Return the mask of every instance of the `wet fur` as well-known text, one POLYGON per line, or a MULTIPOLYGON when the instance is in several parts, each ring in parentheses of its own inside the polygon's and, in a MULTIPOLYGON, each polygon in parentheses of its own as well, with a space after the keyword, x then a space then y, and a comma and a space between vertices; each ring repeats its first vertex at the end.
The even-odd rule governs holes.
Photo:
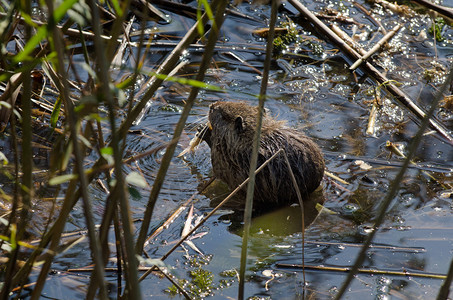
MULTIPOLYGON (((241 102, 216 102, 210 106, 209 118, 212 128, 203 138, 211 148, 211 158, 214 175, 226 183, 233 190, 248 177, 253 138, 256 126, 257 108, 241 102)), ((282 122, 265 115, 263 120, 261 142, 259 152, 258 165, 262 164, 277 151, 282 148, 285 150, 303 198, 318 188, 323 177, 325 164, 322 153, 317 145, 310 139, 301 133, 288 127, 282 122)), ((277 156, 272 162, 257 175, 254 200, 256 208, 258 204, 270 207, 290 204, 298 202, 297 196, 295 191, 283 156, 277 156)), ((245 197, 245 188, 243 192, 245 197)))

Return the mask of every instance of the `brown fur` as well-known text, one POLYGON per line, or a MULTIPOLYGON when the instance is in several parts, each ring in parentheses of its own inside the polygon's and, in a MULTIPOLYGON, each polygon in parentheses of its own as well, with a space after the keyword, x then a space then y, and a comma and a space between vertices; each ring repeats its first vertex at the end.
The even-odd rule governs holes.
MULTIPOLYGON (((212 128, 203 138, 211 148, 211 158, 214 175, 226 183, 233 190, 248 177, 252 145, 256 126, 257 108, 241 102, 216 102, 210 106, 209 118, 212 128)), ((258 167, 281 148, 285 150, 303 198, 312 192, 319 186, 324 174, 324 159, 318 146, 310 139, 303 134, 288 127, 282 122, 265 115, 263 120, 261 140, 261 145, 259 150, 258 167)), ((290 204, 298 201, 283 155, 279 155, 264 169, 257 175, 256 180, 254 203, 257 208, 263 205, 267 207, 290 204)))

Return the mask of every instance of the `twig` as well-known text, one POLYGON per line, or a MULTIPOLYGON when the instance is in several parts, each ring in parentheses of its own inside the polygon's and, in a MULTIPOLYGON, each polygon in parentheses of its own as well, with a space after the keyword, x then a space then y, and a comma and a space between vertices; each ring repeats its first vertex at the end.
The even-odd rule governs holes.
MULTIPOLYGON (((394 143, 390 141, 386 141, 386 148, 387 148, 393 153, 394 153, 400 157, 404 158, 405 159, 406 157, 398 148, 394 143)), ((439 182, 439 180, 432 175, 426 171, 422 170, 423 175, 424 174, 436 182, 437 182, 445 189, 452 189, 453 187, 453 186, 448 183, 445 183, 445 185, 439 182)), ((411 160, 410 163, 415 166, 415 162, 411 160)))
MULTIPOLYGON (((189 232, 178 241, 166 254, 161 257, 161 260, 164 260, 175 250, 191 235, 200 227, 219 209, 226 203, 243 188, 248 184, 249 178, 246 179, 222 201, 204 218, 189 232)), ((269 163, 277 156, 280 154, 282 150, 279 150, 267 160, 255 171, 255 175, 259 173, 269 163)), ((151 269, 140 277, 140 282, 155 269, 153 266, 151 269)))
POLYGON ((347 185, 351 184, 341 178, 330 172, 326 171, 324 172, 326 176, 331 178, 335 180, 340 182, 345 185, 347 185))
MULTIPOLYGON (((194 15, 196 15, 197 9, 198 8, 187 4, 186 4, 178 2, 165 0, 153 0, 153 3, 160 5, 171 11, 174 11, 180 14, 182 12, 189 12, 194 15)), ((258 19, 242 13, 239 11, 227 8, 226 7, 225 13, 234 17, 246 19, 246 20, 256 22, 260 24, 264 24, 263 20, 258 19)))
POLYGON ((233 52, 229 51, 223 54, 228 55, 229 55, 243 64, 257 73, 261 76, 262 76, 262 72, 247 62, 236 54, 233 52))
MULTIPOLYGON (((302 265, 305 265, 305 215, 303 201, 296 179, 293 172, 289 161, 285 151, 282 151, 283 155, 290 175, 293 186, 296 192, 299 203, 301 209, 302 241, 302 265)), ((305 273, 305 269, 303 269, 303 279, 304 283, 306 282, 305 273)))
MULTIPOLYGON (((375 269, 366 269, 360 268, 362 269, 358 269, 358 273, 371 274, 375 274, 396 276, 413 277, 418 277, 436 279, 445 279, 447 275, 439 274, 402 271, 379 270, 375 269)), ((314 270, 328 271, 339 272, 350 272, 352 268, 348 267, 331 267, 321 266, 305 265, 291 264, 277 263, 276 266, 278 268, 294 268, 298 269, 302 268, 314 270)))
POLYGON ((413 17, 415 14, 415 12, 407 6, 405 5, 400 5, 395 2, 390 2, 386 0, 373 0, 376 2, 375 3, 379 4, 383 7, 395 13, 402 15, 406 17, 413 17))
POLYGON ((377 113, 379 107, 380 101, 380 96, 378 92, 377 93, 375 88, 375 96, 370 113, 368 121, 368 125, 367 127, 366 134, 371 135, 369 136, 374 136, 375 134, 376 121, 377 113))
POLYGON ((351 47, 355 49, 359 54, 363 55, 366 53, 364 49, 347 34, 337 25, 335 24, 331 24, 331 28, 333 32, 337 35, 351 47))
MULTIPOLYGON (((386 89, 391 93, 405 106, 421 120, 426 116, 426 113, 403 92, 398 87, 393 84, 381 73, 372 65, 368 62, 367 62, 361 66, 373 77, 381 84, 385 84, 386 89)), ((330 29, 315 16, 304 6, 297 0, 288 0, 292 5, 311 22, 315 24, 318 29, 324 34, 343 51, 349 56, 355 60, 359 59, 360 55, 345 42, 342 40, 330 29)), ((428 121, 430 126, 436 130, 440 135, 453 145, 453 137, 449 131, 441 124, 436 120, 430 117, 428 121)))
MULTIPOLYGON (((244 225, 242 241, 239 280, 238 299, 240 300, 244 299, 245 274, 247 261, 247 250, 248 240, 251 224, 252 210, 255 186, 255 171, 257 167, 258 156, 258 152, 260 148, 261 130, 264 111, 264 101, 265 103, 269 76, 270 66, 273 53, 273 43, 275 32, 275 27, 277 16, 279 3, 278 0, 272 0, 270 21, 266 47, 266 56, 263 65, 263 72, 259 97, 258 112, 255 132, 252 145, 253 145, 250 159, 249 172, 250 183, 248 184, 246 198, 244 214, 244 225)), ((304 206, 301 204, 302 210, 304 206)))
MULTIPOLYGON (((138 256, 142 254, 144 244, 147 234, 154 206, 165 178, 165 176, 176 148, 176 143, 173 143, 168 146, 162 159, 162 162, 155 179, 148 201, 139 235, 135 245, 135 250, 138 256)), ((215 24, 213 26, 208 39, 207 45, 196 79, 198 81, 203 81, 207 70, 210 64, 215 44, 217 40, 222 25, 224 20, 224 12, 226 5, 226 1, 221 1, 216 5, 217 2, 210 3, 212 7, 216 7, 215 24)), ((187 99, 182 113, 174 131, 172 141, 178 141, 195 100, 199 90, 199 87, 193 86, 187 99)), ((191 29, 196 31, 196 25, 191 29)))
POLYGON ((353 5, 355 6, 369 17, 369 18, 376 26, 380 28, 381 31, 385 34, 386 34, 386 30, 383 26, 381 22, 372 15, 367 9, 357 2, 355 1, 353 1, 353 5))
MULTIPOLYGON (((338 160, 343 161, 350 161, 361 160, 371 164, 381 165, 387 167, 401 167, 402 163, 398 161, 390 161, 386 160, 374 159, 366 157, 358 156, 342 156, 340 159, 337 154, 338 153, 333 154, 328 151, 324 151, 324 155, 332 156, 338 160)), ((411 165, 407 167, 409 168, 423 170, 432 172, 445 173, 449 173, 453 172, 453 168, 442 165, 435 165, 434 163, 430 163, 428 166, 420 165, 421 164, 411 165)))
POLYGON ((0 101, 8 103, 11 106, 9 107, 3 104, 0 107, 0 132, 3 132, 7 125, 10 118, 11 114, 15 109, 15 104, 21 90, 22 83, 18 84, 17 82, 21 82, 23 80, 22 73, 17 73, 13 75, 8 81, 5 88, 4 92, 0 96, 0 101), (12 89, 12 86, 16 86, 15 90, 12 89))
MULTIPOLYGON (((249 44, 243 43, 225 43, 221 44, 215 44, 215 51, 223 51, 246 52, 265 52, 265 47, 258 45, 249 44)), ((172 41, 152 40, 154 41, 145 41, 142 46, 152 47, 154 51, 161 50, 168 50, 169 48, 173 49, 174 47, 178 45, 178 42, 172 41)), ((190 53, 204 53, 206 45, 197 43, 192 43, 187 45, 187 48, 190 48, 190 53)), ((134 47, 138 47, 139 43, 135 42, 130 42, 128 46, 134 47)), ((289 46, 288 50, 295 50, 295 46, 289 46)))
POLYGON ((215 179, 215 177, 213 177, 205 184, 204 184, 200 191, 195 192, 190 198, 181 205, 179 206, 177 210, 173 212, 167 220, 148 237, 145 242, 144 247, 149 243, 149 241, 153 239, 159 234, 181 214, 188 206, 188 205, 192 202, 196 195, 202 193, 215 179))
POLYGON ((137 4, 140 4, 145 7, 151 12, 157 16, 162 20, 168 22, 168 18, 165 14, 152 4, 148 1, 144 0, 135 0, 133 1, 137 4))
MULTIPOLYGON (((133 229, 133 225, 131 221, 131 213, 126 193, 125 184, 122 168, 122 152, 120 148, 120 143, 121 133, 116 129, 115 106, 115 102, 111 93, 109 83, 111 82, 109 74, 110 58, 109 52, 112 53, 111 57, 113 57, 114 41, 110 41, 109 45, 106 45, 100 37, 101 33, 100 17, 95 0, 87 1, 90 6, 93 24, 92 27, 95 34, 94 42, 95 48, 96 59, 98 66, 97 71, 98 79, 100 82, 100 90, 108 108, 111 133, 111 146, 113 150, 113 155, 115 167, 115 174, 117 195, 117 200, 120 206, 120 213, 125 244, 126 254, 124 261, 128 265, 125 269, 127 278, 127 287, 126 291, 131 299, 141 300, 140 286, 138 282, 138 275, 136 270, 137 264, 133 245, 135 240, 132 235, 133 229)), ((117 35, 122 27, 122 21, 126 14, 125 13, 115 21, 112 31, 112 36, 117 35)), ((124 8, 127 9, 129 5, 130 1, 125 1, 124 8)), ((96 259, 96 264, 102 263, 102 258, 96 259)))
POLYGON ((437 12, 449 18, 453 19, 453 8, 443 6, 424 0, 411 0, 413 1, 437 12))
POLYGON ((133 16, 126 25, 122 39, 122 40, 112 60, 111 65, 115 68, 119 68, 121 67, 125 49, 126 49, 127 45, 130 41, 129 37, 132 26, 135 20, 135 16, 133 16))
MULTIPOLYGON (((95 35, 94 33, 87 31, 79 31, 79 29, 72 28, 68 28, 64 29, 63 26, 57 24, 56 27, 65 30, 65 34, 66 34, 73 37, 80 37, 80 33, 81 34, 85 37, 90 39, 94 39, 95 35)), ((36 19, 32 19, 33 23, 41 26, 46 25, 48 24, 46 23, 36 19)), ((15 20, 17 20, 22 24, 26 23, 24 18, 22 17, 15 16, 15 20)), ((106 40, 110 40, 112 38, 109 36, 101 35, 101 38, 106 40)), ((0 12, 0 16, 5 17, 8 15, 4 12, 0 12)))
POLYGON ((375 53, 389 40, 402 28, 403 24, 398 24, 390 31, 379 41, 367 52, 354 63, 349 69, 352 71, 356 69, 358 67, 366 60, 372 55, 375 53))
MULTIPOLYGON (((420 247, 404 247, 392 246, 378 245, 372 244, 374 245, 370 245, 369 249, 382 249, 394 251, 408 252, 417 253, 425 253, 427 249, 420 247)), ((335 245, 335 246, 359 248, 363 246, 362 244, 347 243, 341 242, 334 242, 312 241, 306 241, 307 244, 322 245, 328 245, 330 246, 335 245)))
POLYGON ((156 266, 158 270, 162 274, 180 291, 184 296, 186 299, 192 299, 186 291, 174 280, 173 279, 167 272, 163 271, 160 267, 156 266))

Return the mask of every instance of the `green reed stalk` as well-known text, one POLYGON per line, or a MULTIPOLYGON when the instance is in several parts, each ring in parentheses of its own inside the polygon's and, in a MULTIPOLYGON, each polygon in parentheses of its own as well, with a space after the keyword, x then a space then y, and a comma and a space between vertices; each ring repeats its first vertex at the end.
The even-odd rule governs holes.
MULTIPOLYGON (((135 250, 138 255, 142 253, 155 203, 165 178, 165 176, 177 145, 177 141, 182 133, 184 126, 199 90, 198 87, 193 86, 187 100, 180 118, 176 126, 172 140, 167 149, 164 155, 149 197, 140 232, 136 244, 135 250)), ((203 81, 207 70, 210 65, 212 56, 224 18, 223 14, 225 10, 227 2, 226 0, 218 0, 211 3, 212 8, 216 8, 215 22, 217 25, 217 31, 212 27, 199 70, 195 80, 199 81, 203 81)), ((190 30, 177 47, 179 49, 179 45, 184 45, 189 39, 192 40, 198 34, 197 27, 198 22, 204 21, 200 19, 190 30)), ((160 74, 168 74, 171 70, 161 67, 156 72, 160 74)), ((150 88, 143 98, 147 98, 152 95, 154 88, 150 88)), ((152 86, 159 82, 163 80, 156 79, 152 86)), ((179 57, 172 57, 171 60, 179 59, 179 57)), ((170 57, 166 62, 170 63, 170 57)), ((132 110, 135 111, 137 107, 132 110)))
MULTIPOLYGON (((22 199, 22 204, 20 216, 20 221, 17 228, 16 242, 22 239, 28 225, 29 211, 33 194, 32 169, 33 168, 32 149, 31 106, 31 73, 30 67, 23 71, 22 110, 22 152, 21 163, 23 175, 20 187, 22 199)), ((4 299, 8 298, 9 291, 13 284, 12 276, 20 251, 20 245, 13 245, 14 248, 10 254, 6 274, 5 281, 0 296, 4 299)), ((25 13, 30 14, 31 12, 31 3, 27 1, 24 1, 22 9, 25 13)), ((31 31, 32 29, 30 25, 25 25, 25 39, 28 41, 31 37, 31 31)), ((12 114, 11 118, 15 118, 14 114, 12 114)), ((20 206, 16 202, 15 207, 20 206)), ((15 199, 17 202, 18 198, 16 195, 15 199)))
MULTIPOLYGON (((11 225, 17 225, 17 216, 19 212, 20 198, 20 164, 19 155, 18 138, 16 132, 16 119, 13 111, 10 118, 11 130, 11 138, 13 147, 14 157, 14 184, 12 206, 10 214, 8 221, 8 226, 5 226, 3 235, 6 236, 9 234, 11 225)), ((4 299, 3 295, 6 295, 10 291, 12 284, 12 275, 15 265, 17 258, 18 252, 13 252, 15 253, 10 253, 10 258, 9 263, 5 271, 5 280, 3 284, 3 287, 0 292, 0 299, 4 299)), ((5 99, 12 97, 12 89, 8 89, 4 91, 8 94, 5 99)), ((2 247, 4 243, 3 239, 0 243, 0 247, 2 247)), ((14 110, 14 107, 11 109, 14 110)))
POLYGON ((450 288, 453 278, 453 257, 450 263, 449 269, 447 273, 447 276, 439 290, 436 300, 447 300, 450 292, 450 288))
POLYGON ((101 37, 101 28, 98 8, 95 0, 90 0, 89 5, 91 9, 94 37, 95 50, 97 62, 97 73, 98 79, 101 83, 100 90, 102 96, 105 100, 109 113, 109 118, 111 130, 111 136, 112 140, 110 145, 113 149, 113 153, 115 170, 115 176, 118 193, 119 202, 125 243, 126 257, 124 261, 127 265, 126 271, 127 285, 126 293, 128 298, 140 300, 141 298, 140 286, 138 282, 137 263, 133 246, 134 244, 132 233, 134 231, 131 219, 131 214, 126 192, 125 183, 122 168, 122 152, 119 147, 120 143, 120 136, 116 129, 115 102, 109 86, 111 81, 109 77, 109 64, 107 60, 105 44, 101 37))
MULTIPOLYGON (((180 59, 180 57, 185 49, 198 37, 197 25, 201 22, 204 26, 208 20, 207 13, 203 14, 201 19, 196 22, 164 61, 155 73, 163 75, 168 75, 174 68, 180 59)), ((124 139, 131 125, 137 118, 148 102, 163 82, 165 80, 154 77, 150 82, 147 90, 140 100, 130 112, 120 126, 119 131, 120 136, 124 139)), ((214 0, 211 4, 212 7, 216 7, 221 0, 214 0)), ((140 249, 136 249, 137 253, 141 253, 140 249)))
POLYGON ((273 53, 273 43, 277 16, 278 0, 272 0, 271 17, 269 26, 270 26, 267 39, 266 51, 266 55, 263 68, 264 68, 263 73, 259 97, 258 114, 256 129, 253 142, 253 147, 251 156, 249 176, 250 180, 247 186, 247 192, 244 215, 244 230, 242 242, 241 256, 239 278, 238 299, 244 299, 245 274, 247 258, 247 251, 248 239, 250 230, 255 182, 255 171, 257 166, 258 152, 260 144, 262 121, 266 96, 271 61, 273 53))
MULTIPOLYGON (((73 103, 70 99, 69 94, 70 89, 64 63, 64 44, 61 31, 58 28, 52 31, 55 48, 57 55, 57 71, 60 76, 60 82, 56 82, 60 94, 63 99, 66 117, 69 126, 75 158, 75 166, 78 174, 83 203, 83 208, 87 226, 91 252, 92 252, 96 270, 93 274, 100 286, 100 295, 101 299, 106 299, 107 295, 106 284, 105 284, 102 258, 99 240, 96 235, 95 224, 93 218, 91 201, 88 192, 88 181, 85 174, 84 167, 84 156, 82 153, 78 139, 78 123, 74 109, 73 103)), ((32 299, 37 299, 39 298, 47 276, 50 265, 50 259, 42 269, 38 280, 32 295, 32 299)), ((48 0, 47 4, 50 15, 53 15, 53 2, 48 0)))
POLYGON ((438 105, 441 98, 447 87, 453 81, 453 68, 447 78, 447 79, 438 92, 431 103, 429 109, 425 115, 416 134, 408 148, 408 154, 399 172, 393 181, 388 192, 381 205, 371 233, 367 237, 358 255, 352 268, 340 289, 335 299, 340 299, 346 291, 367 256, 366 253, 373 239, 384 219, 388 208, 398 192, 400 184, 404 176, 405 172, 410 164, 414 156, 418 146, 422 139, 424 133, 430 122, 432 116, 438 105))
MULTIPOLYGON (((447 277, 443 283, 439 291, 438 295, 436 299, 438 300, 442 300, 447 299, 449 294, 451 285, 453 278, 453 257, 450 263, 449 269, 447 273, 447 277)), ((432 103, 431 105, 436 108, 438 103, 439 102, 441 97, 447 88, 453 81, 453 67, 452 65, 449 75, 448 75, 445 83, 440 90, 436 98, 435 97, 436 104, 432 103)))
MULTIPOLYGON (((126 202, 127 194, 125 190, 126 186, 119 183, 111 190, 109 195, 106 200, 104 213, 99 233, 101 243, 103 251, 103 263, 107 262, 109 253, 108 240, 108 233, 110 229, 110 225, 113 218, 114 222, 115 235, 117 242, 117 256, 124 259, 124 263, 128 265, 136 261, 134 257, 130 258, 131 251, 130 246, 125 245, 125 240, 129 241, 133 240, 132 234, 133 230, 129 205, 126 202), (124 230, 124 235, 128 235, 128 238, 121 239, 119 219, 117 216, 118 210, 118 198, 120 201, 120 205, 127 206, 122 218, 123 222, 127 218, 126 224, 130 229, 124 230), (119 250, 129 248, 129 255, 123 255, 119 250)), ((122 31, 124 22, 128 14, 130 4, 130 0, 121 3, 121 11, 118 11, 110 32, 110 38, 105 48, 105 53, 106 57, 105 63, 106 67, 110 66, 114 52, 118 45, 118 37, 122 31)), ((87 295, 87 299, 94 299, 97 283, 92 275, 90 282, 87 295)), ((105 147, 99 120, 98 122, 99 144, 100 148, 105 147)), ((113 148, 115 154, 115 147, 117 148, 116 153, 120 153, 124 147, 120 146, 119 142, 121 139, 119 136, 113 148)), ((110 117, 114 116, 113 106, 108 105, 110 117)), ((106 179, 110 181, 110 175, 108 171, 105 171, 106 179)), ((118 267, 121 271, 122 260, 118 259, 118 267)), ((121 282, 121 276, 122 272, 118 272, 118 281, 121 282)), ((131 276, 137 277, 139 273, 135 274, 128 274, 131 276)), ((118 166, 115 159, 115 173, 118 166)), ((113 130, 114 127, 111 118, 110 123, 113 130)), ((112 129, 112 137, 115 134, 112 129)), ((121 284, 117 287, 121 290, 121 284)), ((130 289, 135 288, 131 285, 130 289)), ((102 81, 106 83, 111 81, 102 81)), ((123 156, 120 154, 118 158, 123 156)), ((102 44, 102 41, 97 42, 102 44)), ((138 283, 133 283, 134 286, 138 283)))

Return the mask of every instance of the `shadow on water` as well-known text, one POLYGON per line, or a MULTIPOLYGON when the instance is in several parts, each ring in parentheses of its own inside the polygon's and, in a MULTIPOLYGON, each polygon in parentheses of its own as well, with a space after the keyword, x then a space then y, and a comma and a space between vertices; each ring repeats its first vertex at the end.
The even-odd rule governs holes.
MULTIPOLYGON (((272 235, 288 235, 302 231, 302 211, 299 204, 295 204, 287 207, 269 207, 260 211, 254 211, 252 218, 251 231, 252 235, 260 232, 272 235)), ((230 223, 228 230, 232 233, 242 236, 243 224, 243 211, 244 199, 237 197, 233 197, 230 202, 224 205, 223 209, 231 209, 232 213, 223 215, 219 217, 219 221, 230 223)), ((321 190, 312 194, 303 202, 304 220, 304 228, 307 228, 317 217, 321 209, 325 199, 321 190)), ((215 207, 219 203, 218 198, 211 201, 210 206, 215 207)))

